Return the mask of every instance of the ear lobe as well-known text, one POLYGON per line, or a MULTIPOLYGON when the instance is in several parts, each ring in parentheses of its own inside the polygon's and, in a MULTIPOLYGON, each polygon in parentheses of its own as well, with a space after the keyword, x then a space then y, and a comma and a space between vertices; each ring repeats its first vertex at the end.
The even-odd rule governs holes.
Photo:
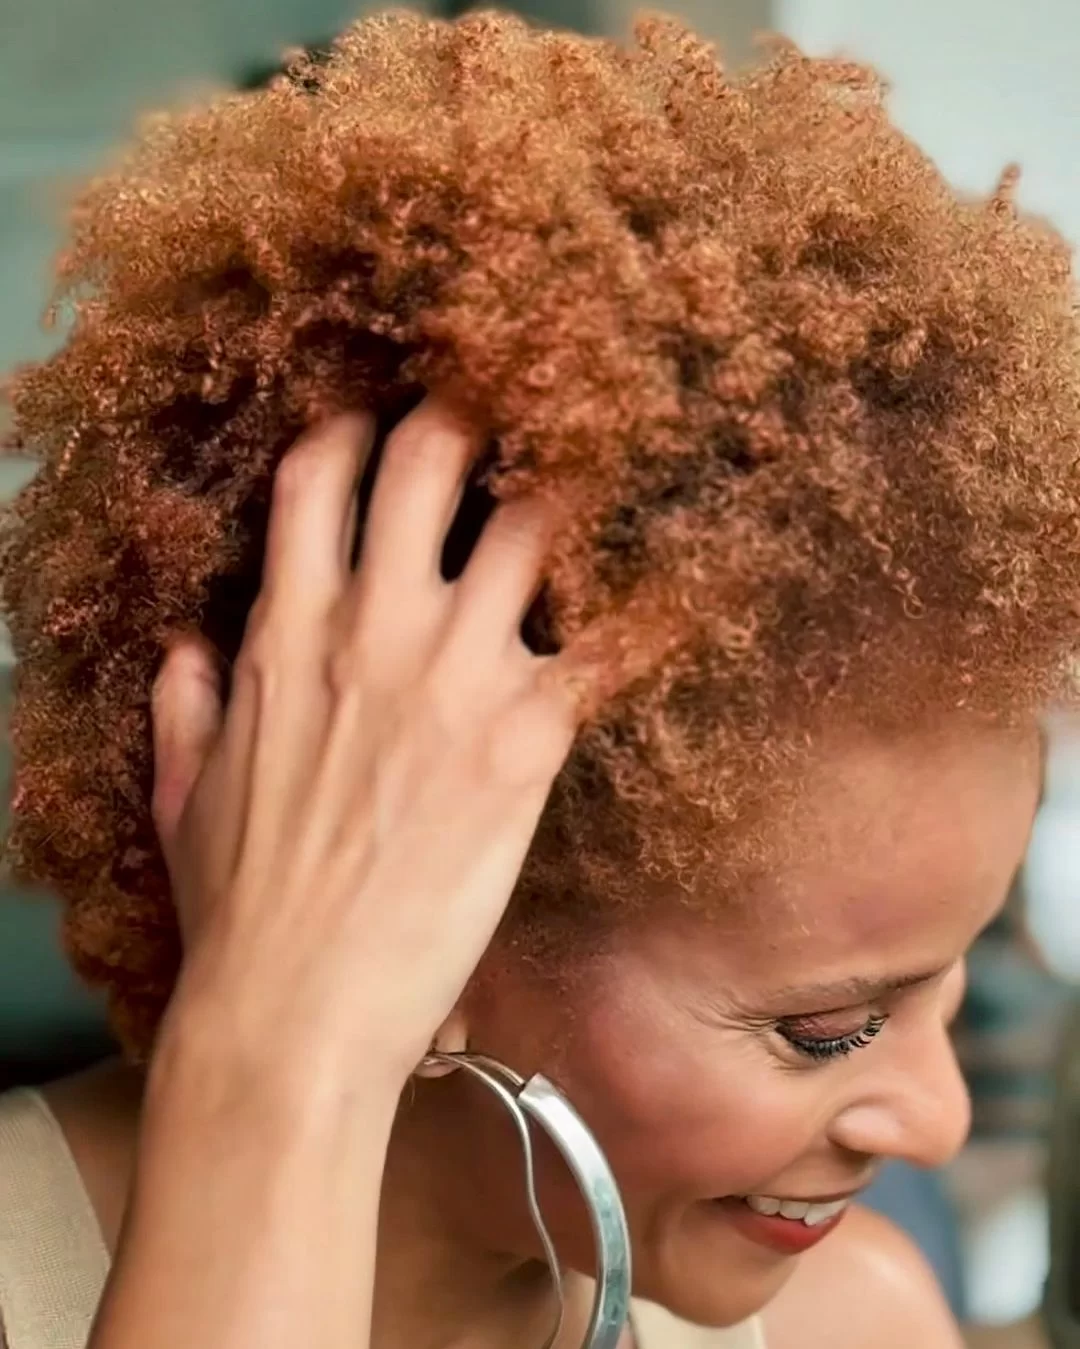
MULTIPOLYGON (((464 1012, 459 1008, 455 1008, 440 1027, 432 1041, 431 1052, 443 1055, 452 1055, 464 1053, 468 1050, 468 1027, 464 1012)), ((446 1076, 456 1070, 453 1064, 425 1060, 414 1071, 414 1076, 426 1078, 437 1078, 446 1076)))

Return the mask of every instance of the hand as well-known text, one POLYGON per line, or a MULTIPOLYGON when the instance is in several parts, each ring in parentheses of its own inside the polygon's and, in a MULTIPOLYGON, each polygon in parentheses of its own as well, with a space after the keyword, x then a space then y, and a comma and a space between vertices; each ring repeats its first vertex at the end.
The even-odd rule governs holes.
POLYGON ((447 584, 440 575, 440 555, 468 471, 483 441, 434 397, 399 425, 387 444, 366 522, 360 563, 353 569, 356 488, 375 435, 371 418, 344 416, 310 433, 285 457, 276 476, 262 585, 234 671, 228 707, 223 710, 212 656, 197 639, 178 642, 164 663, 154 694, 156 776, 154 810, 172 879, 187 950, 180 997, 212 1003, 241 1035, 313 1046, 330 1038, 353 1054, 376 1055, 404 1080, 457 1003, 504 913, 554 777, 568 754, 593 678, 583 647, 538 658, 520 640, 521 619, 538 589, 553 523, 551 511, 533 500, 499 505, 459 580, 447 584))

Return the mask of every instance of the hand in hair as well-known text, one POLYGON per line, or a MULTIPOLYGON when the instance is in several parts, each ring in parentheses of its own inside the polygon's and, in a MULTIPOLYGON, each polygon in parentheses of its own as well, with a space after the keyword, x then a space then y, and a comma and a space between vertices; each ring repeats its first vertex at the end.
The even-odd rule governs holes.
POLYGON ((584 726, 550 797, 511 909, 516 941, 550 954, 560 934, 606 926, 641 908, 643 874, 708 907, 721 900, 716 864, 768 866, 778 801, 797 780, 806 744, 830 721, 886 735, 963 711, 996 721, 1023 720, 1073 689, 1076 616, 1080 606, 1078 327, 1068 247, 1014 208, 1011 175, 988 200, 961 200, 890 119, 874 72, 780 47, 761 67, 732 75, 708 46, 672 22, 645 20, 630 47, 532 30, 515 18, 481 13, 452 24, 399 13, 362 20, 317 58, 300 58, 268 88, 150 123, 129 156, 82 195, 58 280, 74 321, 63 348, 12 384, 13 444, 43 468, 0 523, 0 601, 20 670, 10 729, 16 775, 8 858, 22 880, 63 900, 66 947, 80 976, 108 993, 114 1025, 130 1054, 145 1056, 172 991, 182 944, 149 806, 152 766, 148 697, 166 633, 197 631, 231 662, 259 581, 271 480, 282 452, 316 419, 359 404, 391 419, 422 388, 454 387, 491 432, 490 490, 502 500, 542 496, 561 508, 543 603, 545 633, 566 647, 600 616, 634 605, 616 646, 668 636, 647 674, 584 726))
POLYGON ((354 569, 357 487, 374 444, 373 420, 340 416, 302 438, 277 469, 262 582, 223 707, 208 646, 196 638, 173 644, 154 691, 155 787, 153 803, 188 953, 154 1056, 140 1137, 137 1185, 91 1349, 176 1349, 192 1345, 363 1349, 370 1320, 378 1201, 391 1119, 403 1084, 458 999, 502 916, 551 786, 594 686, 584 644, 554 656, 535 656, 522 640, 522 620, 538 585, 554 522, 550 508, 528 497, 495 510, 458 581, 444 581, 440 563, 464 480, 482 443, 442 401, 428 400, 390 435, 364 523, 359 565, 354 569), (216 1218, 207 1223, 203 1201, 213 1194, 216 1218))
POLYGON ((487 523, 459 580, 444 581, 439 563, 467 473, 483 444, 442 401, 428 400, 390 435, 364 526, 359 566, 353 570, 357 485, 373 444, 373 420, 355 416, 337 418, 299 440, 277 471, 262 586, 236 663, 227 709, 221 706, 211 653, 198 639, 174 644, 157 681, 154 700, 156 759, 155 814, 189 951, 172 1016, 206 1007, 211 1020, 253 1037, 243 1053, 307 1052, 328 1041, 340 1044, 345 1057, 399 1089, 460 997, 506 907, 554 777, 569 751, 588 678, 581 645, 555 656, 536 656, 522 641, 522 620, 536 592, 553 525, 553 511, 533 498, 502 504, 487 523))

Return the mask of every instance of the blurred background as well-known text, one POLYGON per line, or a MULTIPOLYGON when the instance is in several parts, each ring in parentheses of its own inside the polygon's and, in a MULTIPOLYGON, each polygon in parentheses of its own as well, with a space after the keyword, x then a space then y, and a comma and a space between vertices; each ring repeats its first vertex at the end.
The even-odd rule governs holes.
MULTIPOLYGON (((968 998, 957 1031, 957 1046, 974 1094, 975 1126, 969 1149, 946 1176, 921 1176, 898 1169, 885 1176, 876 1201, 914 1234, 932 1260, 953 1305, 973 1326, 971 1344, 1080 1346, 1080 1062, 1080 1024, 1073 1007, 1080 974, 1080 728, 1058 717, 1049 722, 1046 794, 1026 865, 1005 914, 972 955, 968 998), (1042 1305, 1042 1329, 1031 1319, 1042 1305)), ((51 339, 38 327, 69 184, 92 170, 143 109, 222 83, 256 83, 273 69, 286 46, 323 41, 364 8, 362 0, 0 0, 0 370, 45 353, 51 339)), ((1050 218, 1072 241, 1080 240, 1080 79, 1080 3, 1066 0, 905 0, 671 0, 664 6, 722 45, 732 65, 752 60, 754 33, 783 30, 814 54, 841 51, 874 62, 892 81, 894 114, 962 190, 987 191, 1007 160, 1023 164, 1021 203, 1050 218)), ((0 1080, 44 1076, 87 1059, 108 1045, 99 1009, 71 982, 55 945, 55 913, 46 899, 0 891, 0 1080)), ((637 5, 631 0, 524 0, 509 6, 542 23, 612 36, 627 32, 637 5)), ((0 461, 0 492, 11 492, 27 474, 24 464, 0 461)), ((458 0, 431 0, 411 6, 448 16, 469 7, 458 0)), ((0 646, 0 684, 6 699, 11 657, 0 646)))

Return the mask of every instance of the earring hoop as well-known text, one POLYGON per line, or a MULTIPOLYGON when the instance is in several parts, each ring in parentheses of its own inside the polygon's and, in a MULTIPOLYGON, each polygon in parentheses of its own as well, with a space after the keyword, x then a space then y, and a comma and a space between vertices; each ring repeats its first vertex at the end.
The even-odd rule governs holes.
POLYGON ((625 1211, 615 1178, 598 1142, 578 1112, 548 1079, 538 1074, 527 1080, 495 1059, 479 1054, 430 1052, 423 1061, 425 1066, 459 1067, 486 1086, 499 1099, 517 1127, 524 1160, 527 1204, 547 1261, 558 1303, 557 1322, 543 1349, 552 1349, 561 1331, 566 1309, 562 1275, 553 1241, 544 1222, 537 1195, 531 1123, 537 1125, 554 1144, 569 1168, 586 1204, 593 1233, 596 1254, 595 1295, 583 1349, 616 1349, 629 1317, 632 1280, 631 1247, 625 1211))

